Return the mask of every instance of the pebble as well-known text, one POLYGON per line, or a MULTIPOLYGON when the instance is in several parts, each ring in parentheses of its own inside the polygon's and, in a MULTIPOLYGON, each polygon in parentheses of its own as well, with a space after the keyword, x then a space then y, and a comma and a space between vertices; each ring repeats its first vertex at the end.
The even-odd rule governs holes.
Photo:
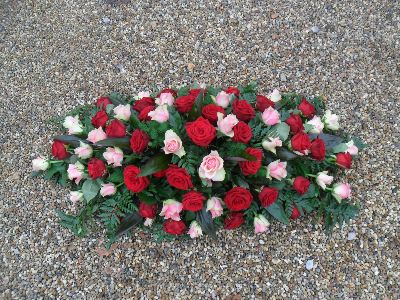
POLYGON ((313 269, 314 265, 314 261, 312 260, 307 260, 306 264, 305 265, 306 269, 309 270, 313 269))
POLYGON ((317 26, 312 26, 311 29, 312 32, 315 33, 319 33, 320 32, 320 28, 317 26))
POLYGON ((356 237, 356 233, 354 232, 349 232, 348 235, 347 240, 350 241, 354 240, 356 237))

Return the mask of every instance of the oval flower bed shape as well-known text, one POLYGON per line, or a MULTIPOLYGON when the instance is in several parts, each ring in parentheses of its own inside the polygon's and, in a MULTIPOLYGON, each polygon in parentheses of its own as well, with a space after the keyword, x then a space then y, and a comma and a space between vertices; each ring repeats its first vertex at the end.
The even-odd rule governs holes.
POLYGON ((194 238, 206 233, 214 236, 217 228, 234 229, 244 224, 258 233, 266 231, 271 220, 275 219, 285 224, 313 211, 317 221, 321 220, 328 231, 337 223, 347 222, 357 214, 357 205, 350 202, 351 189, 348 183, 334 182, 338 169, 350 169, 353 158, 364 145, 359 139, 338 134, 339 127, 338 116, 328 110, 324 111, 323 97, 306 98, 294 93, 280 93, 277 89, 266 95, 258 94, 255 82, 246 86, 230 87, 223 89, 210 86, 184 86, 178 89, 167 88, 157 93, 143 92, 134 97, 113 93, 98 99, 94 106, 79 107, 62 121, 69 134, 54 137, 50 159, 39 157, 33 160, 34 174, 42 174, 46 178, 71 187, 70 201, 81 209, 76 216, 59 212, 61 223, 81 237, 98 221, 105 227, 110 243, 133 227, 143 225, 151 228, 159 235, 187 235, 194 238))

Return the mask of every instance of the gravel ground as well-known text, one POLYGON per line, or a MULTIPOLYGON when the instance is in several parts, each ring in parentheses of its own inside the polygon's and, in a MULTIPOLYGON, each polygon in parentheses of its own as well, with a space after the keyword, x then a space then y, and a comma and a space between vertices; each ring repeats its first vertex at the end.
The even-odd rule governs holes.
POLYGON ((0 4, 0 154, 0 249, 0 299, 121 299, 125 298, 162 299, 400 299, 399 173, 399 57, 400 6, 398 1, 319 1, 157 1, 102 0, 92 1, 2 0, 0 4), (361 214, 357 220, 327 237, 322 228, 310 226, 311 218, 303 218, 287 226, 274 223, 269 233, 257 237, 246 231, 220 232, 218 242, 209 238, 158 243, 147 233, 135 232, 131 238, 124 238, 109 254, 101 249, 99 233, 79 240, 58 225, 54 209, 69 208, 68 191, 43 180, 30 178, 30 160, 39 154, 48 153, 50 140, 57 130, 46 122, 50 116, 60 115, 111 90, 132 93, 156 85, 175 85, 196 81, 225 85, 248 81, 255 78, 267 90, 274 87, 327 97, 328 106, 339 114, 346 130, 363 138, 370 146, 346 175, 354 190, 354 197, 362 203, 361 214))

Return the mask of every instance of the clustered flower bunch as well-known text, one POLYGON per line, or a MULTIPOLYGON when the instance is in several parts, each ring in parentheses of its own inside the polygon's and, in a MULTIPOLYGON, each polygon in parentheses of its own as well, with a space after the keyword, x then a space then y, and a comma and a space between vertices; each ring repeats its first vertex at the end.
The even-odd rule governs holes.
POLYGON ((80 211, 76 216, 60 212, 61 223, 81 236, 98 220, 105 225, 109 239, 113 239, 135 226, 142 225, 159 229, 170 235, 188 234, 193 239, 205 233, 214 235, 216 229, 220 226, 228 230, 234 229, 244 224, 254 228, 255 233, 266 232, 272 218, 287 223, 313 211, 317 220, 322 220, 328 228, 353 218, 357 212, 357 206, 350 202, 351 189, 348 183, 336 182, 335 177, 339 169, 350 169, 353 158, 364 145, 356 138, 344 138, 337 134, 339 127, 338 116, 328 110, 324 111, 323 97, 307 98, 294 93, 281 93, 276 89, 265 95, 258 94, 255 82, 248 85, 223 89, 210 86, 184 86, 178 89, 166 88, 157 93, 141 92, 133 97, 114 93, 98 99, 94 105, 79 108, 64 119, 63 124, 69 134, 55 137, 51 149, 52 159, 40 157, 33 160, 33 170, 72 188, 70 199, 73 204, 79 206, 80 211))

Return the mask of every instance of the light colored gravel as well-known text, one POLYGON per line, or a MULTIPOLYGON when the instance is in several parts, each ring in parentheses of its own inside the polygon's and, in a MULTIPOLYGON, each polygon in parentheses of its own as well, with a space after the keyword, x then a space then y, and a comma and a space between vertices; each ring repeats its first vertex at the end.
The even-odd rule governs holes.
POLYGON ((399 18, 400 7, 397 1, 344 1, 328 4, 323 1, 136 1, 122 0, 70 1, 36 0, 26 1, 2 0, 0 4, 0 235, 0 298, 5 299, 190 299, 387 299, 400 299, 399 171, 399 100, 399 18), (58 132, 45 121, 51 116, 59 115, 110 90, 133 92, 148 87, 196 81, 226 85, 257 78, 261 86, 328 96, 328 106, 339 114, 346 130, 360 136, 370 145, 346 177, 353 186, 354 195, 362 204, 361 215, 354 223, 327 236, 320 227, 313 229, 310 218, 301 219, 288 226, 274 223, 269 234, 254 236, 244 231, 220 232, 218 242, 210 239, 176 241, 158 244, 146 233, 134 232, 133 237, 123 239, 109 255, 99 250, 100 233, 78 240, 58 225, 55 210, 68 208, 67 190, 42 180, 30 178, 30 160, 38 154, 48 153, 50 137, 58 132))

